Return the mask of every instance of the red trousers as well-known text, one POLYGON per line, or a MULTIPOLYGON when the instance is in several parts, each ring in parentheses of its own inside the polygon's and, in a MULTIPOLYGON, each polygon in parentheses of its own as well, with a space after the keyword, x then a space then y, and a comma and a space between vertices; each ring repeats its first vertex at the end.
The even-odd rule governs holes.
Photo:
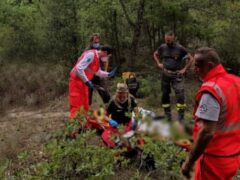
POLYGON ((70 113, 70 117, 71 119, 75 117, 77 111, 82 107, 83 107, 85 111, 88 111, 89 109, 89 90, 87 86, 86 86, 84 82, 79 79, 75 78, 70 76, 69 83, 69 95, 70 113))
POLYGON ((240 167, 240 155, 232 157, 223 157, 225 158, 219 157, 214 157, 209 155, 203 154, 196 162, 194 176, 194 180, 232 180, 232 178, 236 175, 237 171, 240 167))

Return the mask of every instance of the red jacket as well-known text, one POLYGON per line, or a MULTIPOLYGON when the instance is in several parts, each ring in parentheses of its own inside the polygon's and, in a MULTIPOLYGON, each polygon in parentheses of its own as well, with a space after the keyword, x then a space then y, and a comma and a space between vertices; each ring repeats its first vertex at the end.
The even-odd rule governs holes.
POLYGON ((76 75, 76 67, 80 62, 82 60, 86 53, 91 52, 95 53, 94 54, 94 58, 93 60, 85 70, 86 71, 84 71, 88 79, 91 80, 96 72, 99 70, 100 66, 99 57, 97 55, 97 50, 88 50, 84 52, 79 58, 77 62, 73 68, 70 74, 70 76, 76 79, 80 80, 76 75))
MULTIPOLYGON (((212 140, 208 145, 204 153, 206 153, 218 156, 230 156, 235 154, 240 153, 240 78, 236 76, 227 73, 221 64, 211 70, 206 76, 202 85, 197 93, 196 98, 196 103, 195 107, 194 114, 195 115, 196 110, 200 101, 201 97, 204 92, 207 92, 214 96, 220 105, 220 113, 216 131, 212 140)), ((193 129, 193 134, 195 140, 198 134, 201 127, 200 123, 196 119, 193 129)))

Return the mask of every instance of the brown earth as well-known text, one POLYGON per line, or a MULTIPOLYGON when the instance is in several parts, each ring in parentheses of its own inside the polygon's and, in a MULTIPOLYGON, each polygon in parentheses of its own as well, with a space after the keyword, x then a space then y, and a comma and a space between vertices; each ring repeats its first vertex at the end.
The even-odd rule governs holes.
POLYGON ((0 119, 0 165, 5 158, 12 160, 16 159, 17 155, 22 152, 26 152, 26 151, 35 156, 41 156, 43 149, 43 145, 47 142, 49 138, 51 133, 64 127, 64 123, 68 118, 68 103, 66 97, 61 97, 45 107, 39 108, 31 108, 21 107, 12 109, 8 109, 5 113, 0 119))

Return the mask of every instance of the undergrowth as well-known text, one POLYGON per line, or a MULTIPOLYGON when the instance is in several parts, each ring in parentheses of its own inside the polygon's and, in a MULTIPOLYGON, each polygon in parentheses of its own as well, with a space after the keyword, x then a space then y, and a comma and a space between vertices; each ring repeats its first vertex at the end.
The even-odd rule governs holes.
POLYGON ((18 155, 18 168, 14 168, 12 163, 8 160, 2 165, 0 167, 0 179, 124 179, 128 178, 135 179, 181 179, 182 177, 180 173, 180 163, 186 157, 186 152, 174 145, 174 143, 169 142, 143 135, 146 144, 142 147, 137 149, 137 154, 132 157, 124 156, 126 149, 117 148, 113 149, 107 148, 94 130, 83 128, 86 122, 86 118, 80 113, 76 119, 66 123, 66 127, 62 130, 53 134, 49 142, 45 145, 45 149, 43 153, 43 158, 36 163, 26 163, 31 155, 24 152, 18 155), (73 132, 78 132, 78 133, 75 139, 70 138, 73 132))

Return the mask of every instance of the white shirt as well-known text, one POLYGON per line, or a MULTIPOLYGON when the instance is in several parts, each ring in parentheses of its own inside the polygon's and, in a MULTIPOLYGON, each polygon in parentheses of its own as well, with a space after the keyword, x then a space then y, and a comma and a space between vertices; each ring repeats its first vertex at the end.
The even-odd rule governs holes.
MULTIPOLYGON (((88 81, 89 81, 89 80, 86 75, 84 71, 84 70, 88 68, 89 64, 92 63, 92 62, 94 58, 94 53, 90 51, 91 52, 86 52, 83 57, 81 61, 76 65, 77 75, 84 83, 88 81)), ((108 72, 104 71, 102 71, 99 67, 99 70, 95 73, 96 75, 101 77, 104 78, 108 77, 108 72)), ((98 54, 97 55, 98 57, 98 54)))
POLYGON ((202 96, 196 112, 195 114, 198 118, 211 121, 218 121, 220 112, 220 106, 218 102, 215 97, 208 93, 203 93, 203 95, 202 96))

